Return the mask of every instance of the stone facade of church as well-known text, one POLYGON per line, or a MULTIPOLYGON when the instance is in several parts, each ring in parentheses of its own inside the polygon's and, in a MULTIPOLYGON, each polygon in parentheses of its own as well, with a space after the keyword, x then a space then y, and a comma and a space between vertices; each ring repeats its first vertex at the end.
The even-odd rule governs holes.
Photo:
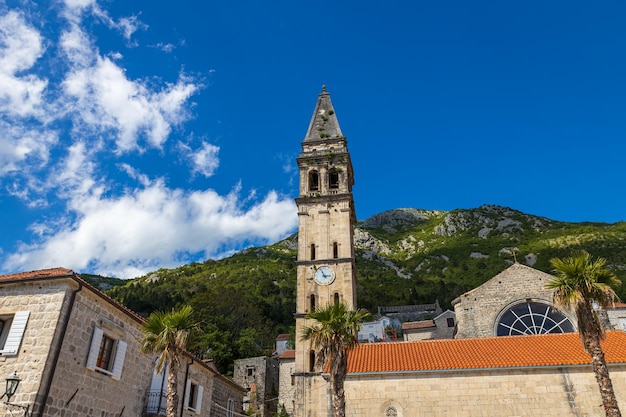
MULTIPOLYGON (((598 387, 586 354, 575 331, 575 321, 570 314, 552 306, 552 292, 544 288, 552 276, 523 265, 516 263, 484 284, 453 301, 456 330, 455 339, 362 344, 350 353, 346 384, 346 417, 376 417, 443 416, 466 417, 512 416, 585 417, 604 415, 598 387)), ((353 263, 335 269, 341 279, 335 288, 315 280, 316 255, 332 258, 332 243, 340 240, 342 247, 352 248, 353 205, 351 195, 331 193, 318 184, 329 184, 329 172, 321 168, 320 161, 311 159, 330 152, 342 135, 326 89, 320 95, 298 163, 301 171, 300 198, 296 199, 300 221, 299 235, 297 307, 296 318, 297 332, 305 324, 304 315, 314 307, 316 300, 331 301, 336 291, 352 306, 357 306, 353 263), (351 218, 331 216, 336 209, 350 213, 351 218), (321 193, 311 193, 311 184, 321 188, 321 193), (323 173, 322 177, 310 177, 310 172, 323 173), (323 196, 323 206, 314 200, 323 196), (324 123, 331 127, 328 135, 324 123), (317 243, 324 245, 318 253, 317 243)), ((327 375, 311 368, 313 357, 309 345, 296 337, 295 368, 289 376, 295 380, 293 417, 328 417, 332 416, 331 391, 327 375)), ((626 333, 616 330, 610 333, 603 344, 619 404, 626 405, 626 333)), ((282 403, 288 404, 289 396, 281 394, 282 403)), ((349 164, 349 178, 352 184, 352 166, 349 164)), ((342 148, 343 156, 348 158, 347 149, 342 148)))

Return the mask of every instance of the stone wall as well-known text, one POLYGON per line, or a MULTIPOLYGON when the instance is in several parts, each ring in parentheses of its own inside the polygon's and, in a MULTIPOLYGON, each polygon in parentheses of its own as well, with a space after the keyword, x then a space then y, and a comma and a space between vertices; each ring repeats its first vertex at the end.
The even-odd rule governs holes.
POLYGON ((233 381, 248 391, 247 399, 249 407, 253 409, 259 417, 271 417, 277 410, 276 406, 277 401, 269 401, 277 397, 278 393, 279 374, 278 361, 268 357, 263 356, 261 357, 240 359, 235 361, 233 375, 233 381))
POLYGON ((227 410, 229 401, 232 401, 233 411, 235 416, 244 414, 242 401, 244 392, 240 386, 221 377, 220 379, 215 381, 213 388, 212 396, 211 417, 227 417, 227 410))
MULTIPOLYGON (((456 338, 487 337, 495 336, 495 324, 498 317, 505 307, 509 306, 516 302, 522 302, 526 299, 535 299, 548 303, 552 302, 552 291, 545 288, 546 283, 551 280, 552 276, 532 268, 516 263, 480 286, 460 296, 452 302, 457 322, 457 331, 456 338)), ((577 322, 571 316, 572 323, 577 322)), ((568 312, 562 311, 566 316, 568 312)))
POLYGON ((81 417, 87 415, 96 415, 100 417, 116 417, 120 415, 140 416, 143 410, 145 394, 150 384, 153 372, 153 357, 149 357, 140 352, 141 323, 138 319, 124 313, 118 308, 87 288, 83 288, 77 295, 71 313, 67 330, 64 335, 58 362, 53 374, 52 382, 44 415, 61 415, 65 417, 81 417), (104 329, 108 334, 127 343, 122 372, 119 381, 108 374, 86 367, 95 327, 104 329))
MULTIPOLYGON (((445 372, 426 372, 418 374, 350 375, 346 383, 347 417, 384 417, 388 407, 395 408, 397 417, 427 416, 476 417, 504 416, 587 417, 604 415, 597 383, 590 366, 546 369, 509 369, 482 371, 476 370, 445 372)), ((619 404, 626 407, 626 365, 610 366, 611 375, 619 404)), ((326 417, 326 411, 322 406, 312 415, 326 417)))
MULTIPOLYGON (((69 290, 69 280, 50 282, 28 282, 17 284, 7 284, 0 286, 0 316, 14 315, 17 311, 30 311, 29 316, 19 350, 17 355, 5 356, 0 356, 0 379, 4 385, 4 379, 16 372, 21 381, 17 391, 11 402, 16 404, 32 406, 36 398, 43 374, 48 374, 51 370, 46 368, 46 360, 55 336, 55 330, 64 305, 64 300, 69 290)), ((0 410, 4 410, 4 406, 0 406, 0 410)))
POLYGON ((295 367, 295 359, 281 359, 279 367, 279 397, 278 401, 279 407, 284 406, 286 411, 289 415, 293 414, 295 391, 295 378, 292 377, 295 367))

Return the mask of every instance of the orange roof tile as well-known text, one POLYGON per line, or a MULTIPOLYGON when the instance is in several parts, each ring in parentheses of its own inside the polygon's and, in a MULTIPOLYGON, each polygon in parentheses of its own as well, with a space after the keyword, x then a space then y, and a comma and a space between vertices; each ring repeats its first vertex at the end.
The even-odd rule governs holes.
MULTIPOLYGON (((590 357, 583 349, 578 332, 577 333, 555 334, 465 339, 441 340, 361 344, 350 352, 348 360, 348 372, 353 373, 451 370, 460 369, 477 369, 574 365, 590 364, 590 357)), ((626 333, 619 331, 610 331, 602 344, 608 363, 626 363, 626 333)))
POLYGON ((279 334, 276 338, 277 342, 279 340, 288 340, 290 335, 288 334, 279 334))
POLYGON ((78 274, 71 270, 66 268, 59 267, 57 268, 45 269, 25 272, 21 272, 7 275, 0 275, 0 283, 8 283, 12 281, 45 280, 49 279, 51 280, 61 278, 70 278, 87 288, 88 288, 98 296, 141 323, 146 320, 142 316, 115 300, 111 297, 93 286, 86 281, 78 274))
POLYGON ((65 277, 74 275, 74 271, 64 268, 60 267, 58 268, 44 269, 40 270, 24 272, 17 273, 6 275, 0 275, 0 281, 4 281, 19 280, 23 279, 25 280, 29 279, 61 277, 65 277))
POLYGON ((295 350, 285 350, 279 357, 279 359, 295 359, 295 350))
POLYGON ((402 330, 414 330, 428 328, 436 327, 434 320, 421 320, 423 321, 408 322, 402 323, 402 330))

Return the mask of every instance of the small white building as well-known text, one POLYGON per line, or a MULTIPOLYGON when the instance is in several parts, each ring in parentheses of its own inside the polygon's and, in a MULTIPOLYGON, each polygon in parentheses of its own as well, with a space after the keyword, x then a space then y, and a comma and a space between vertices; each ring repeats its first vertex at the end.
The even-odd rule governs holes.
POLYGON ((383 316, 374 321, 363 323, 360 325, 360 329, 358 335, 358 339, 360 343, 370 343, 386 341, 397 341, 397 335, 402 325, 399 320, 390 318, 386 316, 383 316))

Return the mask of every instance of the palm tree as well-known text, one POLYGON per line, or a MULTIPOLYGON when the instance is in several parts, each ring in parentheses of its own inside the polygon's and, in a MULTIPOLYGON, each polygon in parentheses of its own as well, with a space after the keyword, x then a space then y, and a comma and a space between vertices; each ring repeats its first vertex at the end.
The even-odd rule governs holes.
POLYGON ((166 364, 168 369, 168 383, 166 417, 176 417, 178 404, 178 373, 180 366, 180 355, 186 348, 191 330, 197 326, 192 321, 193 310, 189 305, 178 310, 173 309, 169 312, 153 312, 144 323, 142 330, 144 334, 142 341, 142 349, 143 353, 158 354, 156 372, 160 373, 166 364))
POLYGON ((606 260, 602 258, 593 260, 590 254, 583 250, 572 252, 570 257, 550 259, 554 270, 556 277, 547 284, 547 289, 554 289, 554 300, 555 304, 574 309, 577 319, 578 329, 584 348, 591 357, 592 365, 600 391, 606 416, 621 416, 600 342, 604 337, 604 329, 600 319, 594 307, 594 303, 605 306, 610 304, 619 299, 610 285, 619 285, 620 281, 612 272, 605 268, 606 260))
POLYGON ((348 351, 358 344, 358 333, 360 324, 369 318, 369 314, 365 309, 350 310, 345 303, 336 302, 317 309, 307 314, 307 319, 314 319, 317 323, 309 327, 304 327, 301 339, 305 341, 311 341, 316 353, 316 364, 318 368, 329 366, 330 379, 334 412, 335 417, 345 417, 345 400, 344 383, 347 373, 347 359, 348 351))

